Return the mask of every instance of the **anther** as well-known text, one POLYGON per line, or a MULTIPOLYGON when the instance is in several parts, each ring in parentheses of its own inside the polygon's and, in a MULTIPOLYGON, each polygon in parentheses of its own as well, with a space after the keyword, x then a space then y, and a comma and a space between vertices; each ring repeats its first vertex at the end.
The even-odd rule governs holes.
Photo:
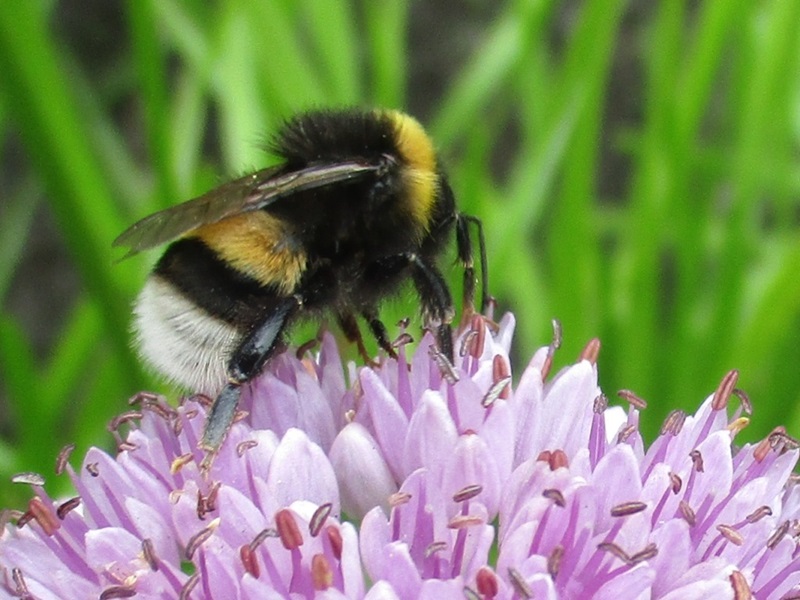
POLYGON ((38 497, 34 497, 29 501, 28 510, 36 521, 42 528, 45 534, 49 536, 53 535, 61 526, 61 524, 57 516, 53 511, 51 507, 45 505, 43 501, 38 497))
POLYGON ((631 563, 630 562, 630 557, 621 547, 616 544, 612 542, 603 542, 597 545, 598 550, 606 551, 627 564, 631 563))
POLYGON ((606 395, 602 393, 595 397, 593 404, 593 414, 602 414, 608 407, 608 399, 606 395))
POLYGON ((767 516, 771 516, 773 513, 770 507, 766 505, 761 505, 763 506, 759 507, 746 517, 746 521, 751 524, 755 523, 767 516))
POLYGON ((563 494, 560 490, 553 488, 542 490, 542 496, 554 502, 555 505, 561 508, 566 507, 566 502, 565 498, 563 494))
POLYGON ((627 401, 635 408, 641 411, 647 408, 647 402, 643 399, 630 390, 625 389, 617 391, 618 396, 627 401))
POLYGON ((753 409, 752 403, 747 393, 739 388, 735 388, 732 392, 740 401, 744 412, 749 415, 752 415, 753 409))
POLYGON ((170 466, 170 474, 175 475, 186 465, 193 462, 194 458, 193 453, 189 452, 175 458, 172 462, 170 466))
POLYGON ((660 433, 662 435, 668 435, 677 436, 681 431, 686 419, 686 413, 681 410, 677 409, 670 412, 667 416, 661 428, 660 433))
POLYGON ((12 570, 12 579, 15 587, 14 592, 18 597, 25 598, 29 598, 30 594, 21 569, 14 567, 12 570))
POLYGON ((508 572, 509 578, 514 589, 519 596, 525 600, 529 600, 535 597, 531 588, 518 570, 513 567, 509 567, 508 572))
POLYGON ((257 579, 260 574, 260 567, 257 559, 257 555, 249 545, 247 544, 240 547, 240 559, 246 571, 252 576, 257 579))
POLYGON ((549 465, 552 472, 560 468, 567 468, 569 465, 569 459, 566 453, 562 449, 557 449, 552 452, 550 456, 549 465))
POLYGON ((463 586, 462 593, 465 599, 466 600, 483 600, 483 597, 477 592, 469 586, 463 586))
POLYGON ((729 577, 734 593, 734 600, 750 600, 753 598, 751 590, 743 573, 737 570, 732 572, 729 577))
POLYGON ((429 355, 436 364, 441 374, 448 383, 452 385, 459 381, 459 376, 453 365, 445 354, 439 350, 434 346, 430 346, 429 351, 429 355))
POLYGON ((45 480, 43 476, 34 472, 23 472, 13 475, 11 478, 11 482, 17 484, 25 484, 35 486, 45 486, 45 480))
POLYGON ((585 360, 593 364, 597 364, 601 343, 598 338, 592 338, 586 345, 581 352, 579 356, 579 360, 585 360))
POLYGON ((499 395, 500 399, 508 399, 510 395, 510 391, 509 384, 511 380, 510 368, 504 357, 500 355, 495 355, 493 359, 493 381, 495 382, 490 393, 490 395, 495 387, 500 386, 499 395))
POLYGON ((637 430, 636 425, 630 424, 622 428, 618 434, 617 439, 618 444, 621 444, 627 441, 637 430))
POLYGON ((413 337, 409 333, 404 331, 391 343, 392 348, 399 348, 406 345, 413 343, 414 341, 413 337))
POLYGON ((58 506, 56 510, 56 514, 60 520, 64 520, 69 512, 70 512, 79 506, 81 502, 81 498, 77 496, 64 502, 58 506))
POLYGON ((332 510, 332 503, 324 503, 317 508, 313 514, 309 522, 309 531, 312 537, 316 537, 319 533, 332 510))
POLYGON ((496 574, 487 566, 481 566, 476 573, 476 585, 478 593, 480 594, 482 598, 495 598, 499 592, 499 585, 496 574))
POLYGON ((18 516, 16 524, 16 528, 20 529, 26 526, 34 517, 33 513, 31 511, 27 511, 18 516))
POLYGON ((552 451, 546 450, 539 453, 537 457, 537 461, 547 462, 551 470, 554 471, 562 467, 568 467, 569 463, 568 458, 562 450, 558 450, 552 451))
POLYGON ((732 527, 724 524, 720 524, 716 526, 717 531, 726 539, 732 543, 737 546, 742 546, 744 539, 741 534, 732 527))
POLYGON ((746 417, 740 417, 728 424, 727 428, 733 436, 735 436, 747 427, 750 423, 750 419, 746 417))
POLYGON ((326 528, 325 531, 327 537, 331 545, 332 553, 337 560, 341 560, 343 548, 343 539, 340 530, 335 526, 331 525, 326 528))
POLYGON ((434 541, 429 544, 426 548, 424 552, 424 557, 428 558, 436 553, 445 551, 449 548, 447 542, 443 541, 434 541))
POLYGON ((508 389, 512 378, 510 375, 495 382, 490 388, 481 400, 481 406, 484 408, 488 408, 494 404, 498 398, 508 399, 508 389))
POLYGON ((462 357, 466 356, 469 352, 471 354, 473 344, 478 334, 478 330, 473 329, 468 330, 462 338, 462 339, 459 351, 459 356, 462 357))
POLYGON ((474 484, 466 486, 454 494, 452 498, 454 502, 459 503, 467 501, 477 496, 481 493, 483 489, 480 484, 474 484))
POLYGON ((739 372, 735 369, 730 371, 724 376, 714 394, 712 402, 712 409, 717 411, 725 409, 731 394, 732 394, 738 380, 739 372))
POLYGON ((141 420, 142 416, 142 412, 133 410, 124 412, 112 418, 108 423, 107 428, 109 432, 114 432, 118 431, 119 427, 124 424, 129 422, 141 420))
POLYGON ((690 452, 690 457, 692 460, 695 471, 699 473, 704 473, 704 463, 701 452, 695 449, 690 452))
POLYGON ((133 406, 140 404, 153 403, 158 403, 163 397, 155 393, 151 392, 142 391, 135 394, 128 399, 128 405, 133 406))
POLYGON ((219 524, 219 519, 217 518, 206 527, 191 537, 188 541, 185 550, 184 556, 187 561, 191 561, 194 554, 201 545, 211 537, 219 524))
POLYGON ((694 511, 691 507, 684 499, 679 502, 679 510, 681 515, 691 528, 696 524, 696 515, 694 511))
POLYGON ((409 492, 400 491, 390 495, 388 499, 388 504, 390 508, 394 508, 408 503, 411 500, 412 496, 409 492))
POLYGON ((314 590, 323 591, 329 589, 333 584, 333 571, 325 555, 321 554, 316 554, 312 557, 311 566, 311 572, 314 590))
POLYGON ((630 556, 630 561, 631 565, 635 565, 653 558, 658 555, 658 549, 655 543, 650 543, 645 549, 630 556))
POLYGON ((65 470, 69 459, 76 446, 73 442, 64 446, 59 452, 56 460, 55 471, 56 475, 61 475, 65 470))
POLYGON ((483 518, 477 515, 457 515, 450 520, 447 524, 447 529, 458 530, 483 524, 484 522, 483 518))
POLYGON ((249 545, 252 551, 255 551, 266 539, 271 537, 275 538, 280 536, 275 528, 267 528, 258 533, 255 537, 250 543, 249 545))
POLYGON ((789 531, 791 525, 789 521, 787 520, 782 522, 774 532, 770 536, 767 541, 766 545, 768 549, 773 550, 789 531))
POLYGON ((236 449, 237 455, 241 458, 249 450, 259 445, 256 440, 245 440, 237 444, 236 449))
POLYGON ((556 319, 551 319, 551 324, 553 331, 553 336, 551 340, 551 346, 553 350, 557 350, 561 348, 563 339, 563 331, 562 326, 560 320, 556 319))
POLYGON ((475 314, 472 318, 471 325, 471 331, 474 331, 476 334, 469 348, 470 355, 474 358, 480 358, 484 352, 485 344, 485 340, 486 326, 484 318, 480 315, 475 314))
POLYGON ((800 442, 788 435, 783 427, 773 432, 769 437, 771 448, 780 454, 782 454, 788 451, 792 451, 797 450, 800 446, 800 442))
POLYGON ((99 596, 100 600, 111 600, 121 598, 129 598, 135 596, 137 593, 135 589, 127 586, 114 586, 104 589, 99 596))
POLYGON ((293 514, 289 509, 281 509, 275 514, 276 527, 281 541, 285 549, 290 550, 294 550, 303 544, 303 538, 293 514))
POLYGON ((672 492, 676 495, 681 491, 682 487, 682 480, 675 472, 670 472, 669 477, 671 484, 671 488, 672 492))
POLYGON ((564 554, 565 550, 562 545, 556 545, 548 556, 547 559, 547 571, 554 580, 558 574, 564 554))
POLYGON ((154 544, 150 538, 146 538, 142 540, 142 554, 145 560, 154 572, 159 570, 158 557, 155 551, 154 544))
POLYGON ((612 517, 619 517, 628 516, 642 512, 647 509, 647 504, 639 501, 632 501, 617 505, 611 508, 610 513, 612 517))

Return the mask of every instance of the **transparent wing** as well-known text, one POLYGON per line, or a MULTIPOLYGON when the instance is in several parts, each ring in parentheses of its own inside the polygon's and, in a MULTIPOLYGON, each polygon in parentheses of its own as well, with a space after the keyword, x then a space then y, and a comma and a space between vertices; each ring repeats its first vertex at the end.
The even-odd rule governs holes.
POLYGON ((280 174, 281 166, 264 169, 224 184, 194 199, 147 216, 130 227, 115 239, 112 245, 116 247, 128 247, 129 251, 123 258, 168 242, 203 225, 219 221, 227 217, 262 208, 299 192, 332 184, 360 178, 382 168, 378 165, 355 162, 340 163, 308 167, 301 170, 280 174))

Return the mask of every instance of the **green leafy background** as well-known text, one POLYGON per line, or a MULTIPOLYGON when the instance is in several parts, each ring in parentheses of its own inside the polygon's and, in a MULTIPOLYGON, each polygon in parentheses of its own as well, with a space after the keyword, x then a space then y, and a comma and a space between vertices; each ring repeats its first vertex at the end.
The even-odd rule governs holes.
MULTIPOLYGON (((109 444, 105 424, 137 389, 169 390, 141 370, 130 347, 130 304, 156 256, 147 254, 117 264, 109 243, 131 222, 268 161, 258 145, 289 114, 312 107, 353 105, 398 107, 419 115, 440 149, 462 209, 483 219, 489 253, 492 290, 501 311, 514 309, 519 321, 515 352, 517 373, 534 350, 552 338, 551 317, 561 320, 565 339, 556 364, 569 364, 592 336, 601 338, 600 381, 607 394, 629 387, 651 403, 642 421, 651 440, 667 412, 677 407, 693 410, 731 368, 741 369, 740 383, 755 403, 754 421, 741 437, 753 441, 781 422, 797 435, 800 349, 799 130, 800 2, 735 0, 628 2, 622 0, 411 3, 388 0, 348 2, 129 0, 104 6, 116 26, 110 42, 96 20, 73 12, 93 5, 30 0, 4 3, 0 16, 0 131, 3 159, 0 217, 0 382, 2 386, 0 480, 24 469, 51 475, 56 453, 65 444, 109 444), (65 264, 75 283, 70 294, 45 278, 30 259, 32 242, 52 220, 55 243, 43 263, 65 264), (33 324, 49 333, 39 344, 16 291, 25 286, 46 310, 33 324), (85 17, 84 47, 69 35, 85 17)), ((389 317, 415 313, 412 294, 386 308, 389 317)), ((16 500, 17 488, 0 483, 3 505, 16 500)))

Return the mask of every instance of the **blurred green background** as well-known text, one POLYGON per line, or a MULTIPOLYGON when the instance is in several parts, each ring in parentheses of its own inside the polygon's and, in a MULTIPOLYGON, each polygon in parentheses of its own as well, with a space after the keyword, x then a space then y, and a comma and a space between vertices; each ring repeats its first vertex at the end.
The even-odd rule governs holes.
MULTIPOLYGON (((741 437, 752 441, 782 422, 797 436, 800 383, 800 144, 800 3, 763 0, 557 2, 545 0, 414 2, 367 0, 361 2, 180 0, 80 1, 31 0, 6 2, 0 12, 0 137, 2 144, 0 219, 0 482, 22 469, 52 474, 55 454, 66 443, 109 444, 105 424, 137 389, 166 389, 141 371, 130 348, 130 305, 158 251, 116 264, 110 243, 126 226, 147 214, 207 190, 225 178, 268 163, 258 146, 283 118, 299 110, 319 106, 372 105, 403 108, 423 120, 439 147, 463 210, 484 219, 493 291, 501 311, 515 310, 518 321, 515 354, 518 373, 536 347, 550 343, 553 316, 563 323, 564 343, 556 364, 569 364, 590 337, 601 337, 600 382, 607 394, 629 387, 650 402, 642 423, 651 440, 669 409, 694 410, 730 368, 741 369, 740 384, 755 402, 755 421, 741 437)), ((389 316, 414 313, 412 296, 387 308, 389 316)), ((0 483, 1 505, 15 501, 13 485, 0 483)))

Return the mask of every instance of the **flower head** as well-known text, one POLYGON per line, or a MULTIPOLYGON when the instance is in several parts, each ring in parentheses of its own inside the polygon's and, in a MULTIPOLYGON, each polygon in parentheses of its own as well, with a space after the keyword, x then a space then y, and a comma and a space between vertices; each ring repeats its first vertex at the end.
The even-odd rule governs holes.
POLYGON ((736 448, 732 442, 747 421, 735 387, 736 373, 732 371, 693 416, 675 410, 648 449, 637 432, 643 402, 630 392, 621 393, 630 406, 610 408, 597 383, 597 343, 591 341, 579 362, 549 377, 553 347, 538 350, 513 386, 508 352, 515 320, 509 314, 495 327, 478 316, 456 341, 457 358, 451 366, 426 336, 410 357, 401 346, 398 357, 373 368, 343 367, 333 337, 325 335, 317 356, 282 354, 242 397, 242 414, 207 472, 197 444, 208 404, 197 397, 173 408, 157 397, 141 396, 137 408, 114 421, 119 450, 115 457, 92 448, 77 471, 60 459, 78 494, 70 500, 51 500, 37 475, 18 476, 34 488, 34 498, 0 540, 0 597, 202 598, 329 597, 360 598, 604 598, 745 598, 777 598, 800 593, 800 561, 796 561, 800 498, 791 473, 798 457, 797 444, 780 428, 759 444, 736 448))

